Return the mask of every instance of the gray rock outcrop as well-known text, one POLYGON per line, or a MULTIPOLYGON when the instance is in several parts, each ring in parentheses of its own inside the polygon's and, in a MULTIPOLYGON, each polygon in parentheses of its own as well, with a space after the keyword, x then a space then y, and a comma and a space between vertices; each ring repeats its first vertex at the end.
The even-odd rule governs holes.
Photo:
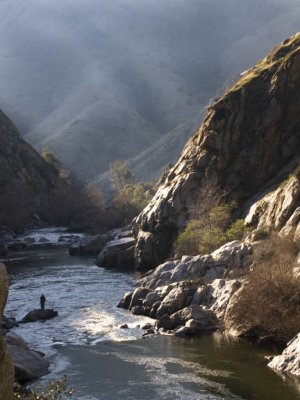
POLYGON ((153 271, 146 274, 140 281, 140 286, 131 295, 127 293, 119 305, 130 310, 133 314, 144 315, 157 319, 157 327, 174 333, 179 336, 198 334, 206 330, 223 329, 225 315, 234 295, 242 287, 239 279, 224 279, 232 275, 236 277, 243 276, 250 266, 252 249, 250 245, 239 241, 235 241, 226 244, 209 255, 192 257, 185 256, 180 260, 169 261, 159 266, 153 271))
POLYGON ((300 237, 300 182, 297 176, 292 175, 277 188, 274 190, 270 189, 249 207, 245 220, 247 224, 261 228, 275 229, 283 236, 291 235, 297 241, 300 237))
POLYGON ((202 280, 207 283, 211 282, 215 279, 219 279, 229 276, 234 273, 237 274, 243 274, 247 269, 251 263, 251 259, 252 249, 250 244, 246 244, 240 241, 234 241, 226 244, 209 255, 200 255, 192 257, 183 256, 181 260, 167 261, 156 268, 152 274, 146 276, 141 282, 145 287, 154 288, 185 280, 197 281, 202 280))

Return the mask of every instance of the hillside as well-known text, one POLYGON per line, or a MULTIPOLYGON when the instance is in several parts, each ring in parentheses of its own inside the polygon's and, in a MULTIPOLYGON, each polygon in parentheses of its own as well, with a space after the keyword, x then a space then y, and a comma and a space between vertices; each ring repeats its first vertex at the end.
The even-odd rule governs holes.
MULTIPOLYGON (((0 2, 0 102, 30 143, 39 149, 49 146, 72 172, 81 180, 93 180, 107 170, 108 163, 116 158, 135 160, 136 170, 144 168, 142 153, 153 146, 159 147, 164 135, 180 126, 185 120, 197 117, 224 82, 255 63, 261 55, 283 37, 293 34, 298 28, 300 6, 293 0, 242 1, 238 0, 191 0, 187 6, 184 2, 142 0, 138 2, 130 0, 109 2, 105 0, 77 1, 71 4, 66 0, 61 1, 59 5, 47 0, 41 2, 13 0, 0 2)), ((176 158, 181 150, 182 137, 176 134, 171 151, 160 152, 158 169, 172 161, 170 155, 176 147, 176 158)), ((155 165, 151 165, 151 157, 147 156, 152 176, 160 174, 155 165)))
MULTIPOLYGON (((238 203, 240 212, 247 213, 251 205, 279 186, 299 164, 300 124, 298 116, 300 108, 300 34, 297 34, 272 50, 268 56, 248 71, 220 98, 209 108, 202 124, 195 136, 188 142, 178 162, 170 172, 165 182, 158 190, 153 199, 135 221, 140 228, 136 254, 139 264, 149 267, 157 265, 170 254, 172 243, 178 233, 186 224, 190 211, 194 205, 195 194, 209 183, 217 185, 228 193, 228 200, 234 200, 238 203)), ((252 220, 253 225, 257 224, 261 215, 268 221, 268 225, 276 228, 276 217, 281 209, 285 209, 286 203, 290 200, 289 212, 283 212, 284 217, 278 227, 282 229, 299 204, 297 184, 292 182, 288 187, 286 198, 283 193, 272 201, 265 199, 263 206, 258 206, 251 212, 258 217, 252 220)), ((299 220, 294 218, 294 225, 299 220)))
POLYGON ((22 227, 25 224, 31 222, 36 213, 46 221, 51 222, 55 219, 54 213, 58 201, 63 209, 65 205, 63 199, 71 193, 72 189, 68 183, 59 178, 57 170, 49 164, 27 143, 23 139, 16 128, 4 113, 0 109, 0 184, 1 188, 0 199, 0 226, 7 225, 14 228, 22 227))

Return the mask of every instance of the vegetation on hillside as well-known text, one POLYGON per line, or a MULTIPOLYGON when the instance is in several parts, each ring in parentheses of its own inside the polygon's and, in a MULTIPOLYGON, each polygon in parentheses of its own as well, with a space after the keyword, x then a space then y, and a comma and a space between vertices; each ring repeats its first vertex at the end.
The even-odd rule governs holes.
POLYGON ((54 152, 47 147, 41 151, 41 155, 44 159, 46 161, 55 168, 58 172, 58 176, 67 181, 70 182, 70 178, 71 174, 68 170, 64 169, 59 159, 55 156, 54 152))
POLYGON ((234 240, 242 239, 247 231, 243 220, 239 219, 232 223, 232 213, 236 207, 235 203, 228 204, 224 202, 225 193, 223 193, 217 188, 213 186, 207 186, 197 194, 197 200, 193 211, 192 216, 183 232, 178 237, 174 244, 174 252, 177 258, 186 255, 209 254, 227 242, 234 240))
POLYGON ((120 225, 128 225, 143 209, 151 199, 154 193, 154 188, 152 184, 144 183, 136 183, 134 176, 125 162, 120 160, 117 160, 111 163, 109 168, 110 180, 114 189, 113 205, 117 216, 120 221, 120 225))

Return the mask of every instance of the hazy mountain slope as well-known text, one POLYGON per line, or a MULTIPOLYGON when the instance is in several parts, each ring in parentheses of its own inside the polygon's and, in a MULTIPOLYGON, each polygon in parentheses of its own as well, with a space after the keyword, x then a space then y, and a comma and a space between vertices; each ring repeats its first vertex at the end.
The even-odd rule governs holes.
MULTIPOLYGON (((190 137, 192 133, 196 131, 203 114, 202 113, 196 118, 192 118, 187 120, 176 128, 164 135, 145 150, 134 158, 130 158, 126 160, 136 180, 136 181, 151 182, 155 181, 164 171, 170 164, 175 163, 186 142, 190 137)), ((111 187, 108 171, 98 176, 94 181, 95 184, 103 189, 109 198, 111 194, 111 187)))
MULTIPOLYGON (((265 25, 274 31, 273 39, 279 41, 288 29, 277 24, 279 17, 293 10, 294 15, 299 14, 299 5, 292 0, 244 0, 192 0, 187 3, 173 0, 113 0, 63 0, 59 2, 29 0, 25 3, 20 0, 0 1, 0 101, 31 143, 39 148, 49 145, 73 172, 82 178, 91 179, 105 170, 109 159, 134 157, 151 145, 163 134, 173 129, 187 119, 197 115, 222 84, 232 73, 245 67, 245 61, 233 52, 230 57, 234 65, 228 69, 222 68, 228 49, 233 49, 236 42, 249 37, 265 25), (104 144, 109 136, 109 145, 104 144)), ((262 48, 262 36, 258 36, 256 44, 258 50, 262 48)), ((249 58, 249 64, 255 63, 256 57, 253 53, 253 60, 249 58)))

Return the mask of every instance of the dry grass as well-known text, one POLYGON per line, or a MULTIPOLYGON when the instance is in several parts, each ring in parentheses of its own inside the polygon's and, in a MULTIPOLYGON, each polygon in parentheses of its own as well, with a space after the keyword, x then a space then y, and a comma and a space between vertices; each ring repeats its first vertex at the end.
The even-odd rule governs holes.
POLYGON ((300 331, 300 278, 294 277, 293 270, 296 256, 298 252, 298 248, 292 240, 281 238, 274 234, 270 238, 261 243, 256 250, 254 255, 255 259, 254 266, 247 279, 247 283, 241 292, 239 298, 232 311, 233 320, 240 326, 251 326, 251 330, 256 333, 257 337, 264 337, 270 340, 284 345, 300 331))

